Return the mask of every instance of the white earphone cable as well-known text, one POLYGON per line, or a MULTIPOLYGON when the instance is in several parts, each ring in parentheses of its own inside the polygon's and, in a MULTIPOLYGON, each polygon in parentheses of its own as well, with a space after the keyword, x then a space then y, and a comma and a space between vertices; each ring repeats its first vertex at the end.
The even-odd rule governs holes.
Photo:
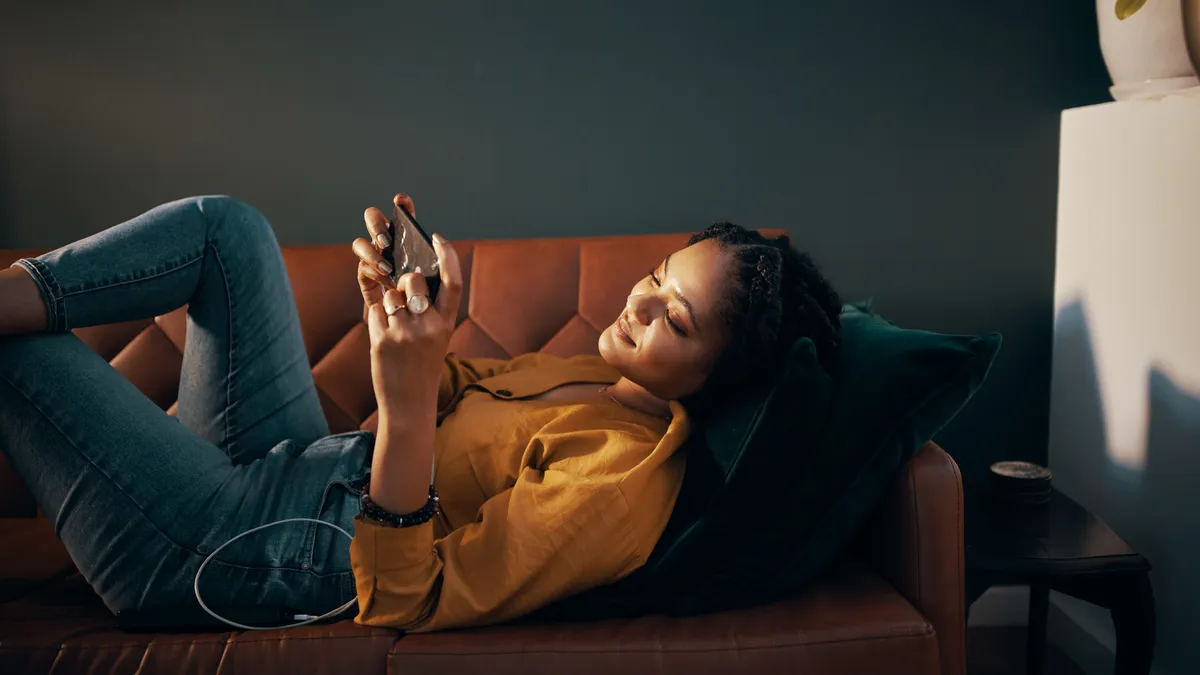
MULTIPOLYGON (((311 518, 298 517, 285 519, 258 526, 235 536, 217 548, 208 555, 198 569, 194 581, 194 594, 202 609, 212 617, 226 624, 246 630, 275 630, 302 626, 333 617, 347 611, 357 604, 357 595, 345 604, 322 615, 297 614, 292 617, 298 622, 277 626, 252 626, 236 622, 221 616, 212 611, 202 599, 199 588, 200 576, 211 560, 224 548, 241 538, 264 529, 291 522, 310 522, 331 527, 353 541, 353 534, 333 523, 311 518)), ((437 463, 431 463, 430 484, 433 485, 437 463)))
POLYGON ((217 614, 206 605, 201 596, 199 586, 200 576, 211 560, 223 549, 239 539, 252 533, 278 525, 294 522, 310 522, 331 527, 343 534, 349 539, 353 540, 353 534, 335 524, 311 518, 290 518, 265 524, 246 531, 232 538, 220 546, 207 556, 198 569, 195 577, 194 586, 195 597, 204 611, 216 619, 229 625, 246 630, 273 630, 298 627, 333 617, 347 611, 357 603, 357 596, 341 606, 322 615, 316 616, 305 614, 298 614, 293 616, 299 622, 277 626, 252 626, 236 622, 217 614))

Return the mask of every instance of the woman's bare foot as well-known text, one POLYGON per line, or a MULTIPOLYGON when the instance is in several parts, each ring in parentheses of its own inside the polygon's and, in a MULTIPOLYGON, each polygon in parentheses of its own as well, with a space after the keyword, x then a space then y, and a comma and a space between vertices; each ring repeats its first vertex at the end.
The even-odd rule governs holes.
POLYGON ((47 318, 46 308, 39 289, 30 274, 24 269, 14 267, 0 270, 0 334, 10 334, 46 331, 47 318))

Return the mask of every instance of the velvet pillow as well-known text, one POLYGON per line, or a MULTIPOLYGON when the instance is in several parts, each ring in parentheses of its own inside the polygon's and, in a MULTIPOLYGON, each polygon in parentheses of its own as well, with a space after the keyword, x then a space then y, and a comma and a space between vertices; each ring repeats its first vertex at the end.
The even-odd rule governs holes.
MULTIPOLYGON (((742 552, 725 569, 673 598, 668 611, 686 614, 756 604, 796 592, 823 570, 848 544, 890 486, 901 466, 956 415, 982 384, 999 349, 1002 337, 995 333, 980 337, 944 334, 901 328, 873 313, 867 305, 847 305, 842 314, 843 343, 830 366, 831 386, 828 421, 821 428, 793 427, 790 434, 776 434, 772 451, 777 455, 799 454, 804 458, 798 470, 789 458, 792 473, 787 489, 765 492, 744 514, 748 520, 770 520, 766 525, 756 525, 750 537, 731 531, 725 545, 742 552)), ((761 480, 762 476, 742 476, 734 472, 727 477, 732 482, 761 480)))
POLYGON ((585 620, 665 611, 690 595, 692 590, 734 564, 740 554, 736 541, 757 532, 753 525, 770 523, 757 517, 763 492, 787 492, 804 464, 803 452, 777 453, 780 442, 789 444, 798 432, 823 428, 829 415, 830 379, 818 362, 812 340, 802 339, 795 343, 774 377, 755 386, 695 428, 680 451, 688 455, 683 485, 668 524, 646 564, 619 582, 583 593, 551 606, 531 616, 530 620, 585 620))
POLYGON ((791 594, 810 581, 844 549, 890 486, 902 465, 955 415, 981 385, 1001 344, 1000 335, 960 336, 899 328, 871 312, 868 306, 847 305, 842 312, 842 344, 825 371, 818 362, 813 344, 805 338, 795 343, 777 375, 704 420, 696 420, 696 430, 681 451, 689 454, 684 484, 667 528, 646 565, 616 584, 584 593, 541 614, 561 618, 595 618, 657 612, 692 614, 758 604, 791 594))

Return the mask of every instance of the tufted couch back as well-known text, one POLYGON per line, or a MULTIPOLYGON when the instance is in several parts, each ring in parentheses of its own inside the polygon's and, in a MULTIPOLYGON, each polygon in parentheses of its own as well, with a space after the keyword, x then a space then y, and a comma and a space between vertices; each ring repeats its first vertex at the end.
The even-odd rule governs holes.
MULTIPOLYGON (((962 491, 957 467, 946 453, 931 443, 912 459, 861 538, 861 560, 848 561, 802 594, 764 607, 689 618, 654 616, 630 620, 542 626, 502 626, 479 630, 408 636, 348 622, 283 631, 165 635, 121 633, 78 573, 45 518, 37 518, 34 502, 0 454, 0 672, 222 672, 229 669, 280 672, 426 673, 430 672, 571 673, 886 672, 962 674, 964 667, 962 491)), ((462 355, 504 357, 535 351, 561 355, 595 352, 598 335, 620 311, 629 289, 666 255, 686 244, 686 234, 621 237, 454 242, 463 261, 466 289, 450 349, 462 355)), ((284 253, 321 402, 333 433, 374 427, 375 413, 361 300, 354 280, 356 261, 348 245, 284 248, 284 253)), ((76 334, 164 410, 174 412, 186 329, 184 308, 153 319, 76 330, 76 334)), ((1 268, 39 251, 0 250, 1 268)))
MULTIPOLYGON (((463 356, 508 358, 531 351, 564 356, 596 352, 598 335, 621 311, 630 288, 670 253, 686 245, 688 234, 453 242, 462 262, 465 287, 457 325, 449 349, 463 356)), ((355 280, 357 260, 347 244, 283 248, 284 257, 290 276, 318 394, 332 433, 374 428, 376 407, 370 378, 367 329, 362 321, 362 302, 355 280)), ((76 335, 95 350, 160 407, 174 414, 186 334, 186 307, 152 319, 78 329, 76 335)), ((0 517, 18 512, 32 514, 33 502, 0 460, 0 517)), ((0 267, 6 267, 19 257, 37 255, 42 251, 0 250, 0 267)))

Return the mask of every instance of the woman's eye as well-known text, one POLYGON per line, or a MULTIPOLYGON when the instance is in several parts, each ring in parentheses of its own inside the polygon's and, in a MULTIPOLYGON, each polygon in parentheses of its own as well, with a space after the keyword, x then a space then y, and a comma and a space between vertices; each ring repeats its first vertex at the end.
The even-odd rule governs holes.
POLYGON ((667 315, 666 320, 669 326, 673 332, 680 336, 684 336, 684 333, 680 327, 667 315))
POLYGON ((656 286, 660 286, 661 285, 657 277, 657 270, 650 270, 650 278, 652 279, 652 283, 656 286))

